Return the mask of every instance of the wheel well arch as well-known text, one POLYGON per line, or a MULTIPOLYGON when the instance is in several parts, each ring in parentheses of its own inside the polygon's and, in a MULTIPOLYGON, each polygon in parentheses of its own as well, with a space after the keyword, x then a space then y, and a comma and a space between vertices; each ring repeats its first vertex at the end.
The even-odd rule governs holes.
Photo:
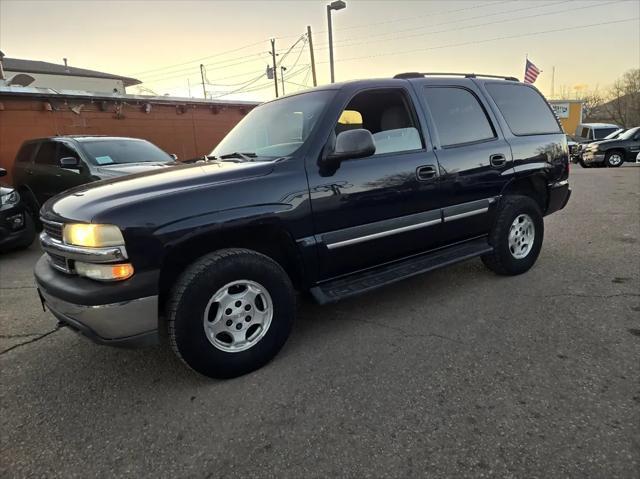
POLYGON ((22 184, 15 188, 23 199, 33 214, 35 223, 39 225, 39 211, 41 207, 35 195, 31 189, 28 185, 22 184))
POLYGON ((502 193, 502 196, 515 195, 523 195, 528 196, 535 200, 544 215, 544 213, 548 206, 548 194, 547 183, 544 177, 540 175, 532 175, 526 177, 515 179, 505 186, 502 193))
POLYGON ((161 313, 175 279, 191 264, 200 257, 217 250, 228 248, 244 248, 256 251, 267 256, 275 261, 283 268, 290 278, 294 286, 300 290, 303 286, 303 261, 292 237, 285 228, 277 224, 262 224, 258 225, 249 225, 220 231, 204 233, 185 240, 170 248, 162 262, 159 280, 159 305, 161 313))

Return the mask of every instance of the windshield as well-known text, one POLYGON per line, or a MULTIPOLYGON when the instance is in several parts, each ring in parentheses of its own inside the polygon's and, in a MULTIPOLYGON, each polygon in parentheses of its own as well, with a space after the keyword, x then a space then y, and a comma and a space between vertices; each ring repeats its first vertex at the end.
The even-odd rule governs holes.
POLYGON ((218 145, 211 154, 218 158, 235 153, 254 154, 259 157, 278 157, 290 155, 298 149, 309 136, 325 108, 336 92, 329 90, 306 93, 266 103, 252 110, 218 145))
POLYGON ((156 146, 144 140, 130 139, 106 139, 104 140, 95 140, 83 142, 83 146, 85 150, 98 165, 124 164, 150 162, 156 162, 168 163, 174 161, 172 157, 156 146))
POLYGON ((631 129, 630 129, 620 135, 619 139, 626 140, 632 139, 639 130, 640 132, 640 127, 636 127, 631 129))
POLYGON ((606 139, 613 139, 617 137, 625 131, 624 129, 619 129, 610 134, 603 138, 606 139))
POLYGON ((602 139, 620 129, 618 128, 613 127, 611 128, 606 128, 594 129, 595 140, 596 139, 602 139))

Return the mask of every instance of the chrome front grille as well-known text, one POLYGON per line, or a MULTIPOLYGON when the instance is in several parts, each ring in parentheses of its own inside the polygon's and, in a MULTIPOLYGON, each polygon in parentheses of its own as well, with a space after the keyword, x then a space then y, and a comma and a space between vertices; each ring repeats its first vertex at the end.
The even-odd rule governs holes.
POLYGON ((63 224, 61 223, 48 220, 41 218, 42 223, 44 232, 51 238, 56 239, 54 240, 62 241, 63 235, 63 224))

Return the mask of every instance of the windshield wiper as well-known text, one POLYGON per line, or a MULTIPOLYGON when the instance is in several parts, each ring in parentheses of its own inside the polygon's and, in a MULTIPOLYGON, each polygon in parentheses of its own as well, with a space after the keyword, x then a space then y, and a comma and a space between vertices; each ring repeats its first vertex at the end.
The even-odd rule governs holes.
POLYGON ((223 155, 219 157, 220 159, 239 158, 245 161, 254 161, 254 160, 257 156, 255 153, 251 152, 244 152, 246 153, 238 152, 235 152, 223 155))

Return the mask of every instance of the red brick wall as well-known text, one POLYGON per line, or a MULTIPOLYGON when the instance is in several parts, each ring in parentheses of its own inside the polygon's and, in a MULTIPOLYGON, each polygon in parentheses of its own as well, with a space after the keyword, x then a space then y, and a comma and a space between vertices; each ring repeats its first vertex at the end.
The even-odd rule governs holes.
POLYGON ((11 171, 16 154, 23 141, 34 138, 70 134, 107 135, 143 138, 152 142, 169 153, 176 153, 182 161, 209 153, 234 125, 250 110, 253 106, 171 103, 150 103, 151 111, 146 114, 144 101, 103 101, 80 98, 65 98, 40 99, 0 95, 0 167, 7 169, 10 175, 2 180, 11 183, 11 171))

